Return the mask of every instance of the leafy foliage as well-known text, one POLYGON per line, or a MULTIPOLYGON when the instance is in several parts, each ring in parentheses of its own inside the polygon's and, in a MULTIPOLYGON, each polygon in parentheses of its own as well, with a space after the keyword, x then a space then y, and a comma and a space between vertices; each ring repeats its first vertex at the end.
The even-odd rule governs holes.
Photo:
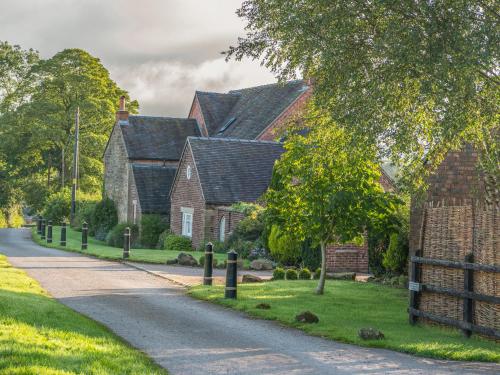
POLYGON ((272 280, 284 280, 285 278, 285 270, 282 268, 278 267, 274 269, 273 274, 272 280))
POLYGON ((118 224, 118 219, 116 207, 113 201, 109 198, 105 198, 96 204, 91 222, 93 231, 95 234, 96 239, 103 240, 105 239, 108 232, 118 224))
POLYGON ((124 237, 125 229, 129 226, 131 235, 130 237, 131 247, 137 247, 139 244, 139 228, 136 224, 126 223, 121 223, 116 225, 107 233, 106 238, 106 243, 111 246, 119 248, 123 248, 124 244, 124 237))
POLYGON ((182 252, 188 252, 193 250, 192 246, 192 242, 191 239, 185 236, 176 235, 172 234, 169 234, 165 239, 164 245, 164 249, 182 252))
POLYGON ((145 247, 150 248, 154 248, 158 243, 161 233, 165 231, 168 226, 166 219, 159 215, 154 215, 152 214, 148 215, 144 214, 146 215, 142 215, 141 222, 141 244, 145 247))
POLYGON ((245 55, 259 60, 283 79, 294 77, 298 72, 314 79, 314 95, 318 105, 327 110, 338 123, 361 140, 380 146, 380 153, 391 158, 403 171, 402 180, 406 186, 422 185, 423 177, 438 165, 448 150, 457 148, 465 142, 471 142, 479 150, 490 186, 498 186, 500 179, 499 117, 500 95, 500 39, 498 2, 494 0, 452 1, 377 1, 365 2, 338 0, 325 1, 309 0, 245 0, 237 14, 247 21, 247 35, 228 51, 228 58, 242 59, 245 55))
POLYGON ((300 257, 300 252, 301 248, 300 243, 294 238, 288 234, 281 231, 277 225, 273 225, 269 235, 268 244, 269 250, 272 257, 281 263, 285 265, 295 265, 300 257))
POLYGON ((71 200, 71 193, 69 189, 63 189, 65 190, 51 194, 48 198, 43 213, 44 219, 52 221, 53 225, 60 225, 63 221, 68 222, 70 214, 71 200))
POLYGON ((8 227, 8 223, 4 213, 0 209, 0 228, 6 228, 8 227))
POLYGON ((299 279, 304 280, 310 280, 311 278, 311 273, 309 269, 307 268, 303 268, 299 271, 298 275, 299 279))
POLYGON ((375 147, 352 147, 356 140, 344 129, 337 126, 328 113, 311 107, 310 117, 305 119, 303 126, 308 129, 307 133, 296 131, 290 133, 284 145, 286 151, 276 163, 272 184, 266 195, 268 216, 287 233, 302 241, 307 238, 321 246, 322 258, 322 275, 316 292, 322 295, 326 271, 326 246, 331 243, 342 243, 350 241, 363 233, 370 222, 386 214, 391 204, 391 197, 383 191, 379 183, 380 173, 375 147))
POLYGON ((294 269, 291 268, 286 270, 286 279, 289 280, 297 280, 298 278, 298 272, 294 269))

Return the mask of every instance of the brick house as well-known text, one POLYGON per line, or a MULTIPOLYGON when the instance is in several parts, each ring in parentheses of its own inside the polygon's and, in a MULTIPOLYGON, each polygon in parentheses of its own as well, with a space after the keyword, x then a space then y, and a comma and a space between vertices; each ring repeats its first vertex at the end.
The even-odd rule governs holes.
POLYGON ((230 91, 226 93, 217 93, 196 91, 188 117, 197 120, 202 136, 209 137, 265 140, 271 141, 280 138, 284 126, 289 119, 301 112, 312 93, 312 87, 302 80, 298 80, 279 84, 272 84, 230 91))
POLYGON ((231 210, 231 205, 238 202, 255 202, 267 189, 271 180, 274 164, 283 152, 282 144, 268 141, 245 140, 229 138, 217 138, 189 137, 184 149, 170 194, 171 202, 171 229, 175 234, 189 236, 192 240, 193 247, 197 248, 206 240, 215 240, 224 241, 242 218, 242 214, 231 210))
POLYGON ((112 199, 117 207, 119 222, 140 223, 142 214, 159 214, 168 218, 170 212, 168 196, 186 138, 200 135, 196 120, 163 117, 131 116, 125 109, 124 97, 120 103, 120 109, 116 115, 116 121, 104 152, 104 195, 112 199))

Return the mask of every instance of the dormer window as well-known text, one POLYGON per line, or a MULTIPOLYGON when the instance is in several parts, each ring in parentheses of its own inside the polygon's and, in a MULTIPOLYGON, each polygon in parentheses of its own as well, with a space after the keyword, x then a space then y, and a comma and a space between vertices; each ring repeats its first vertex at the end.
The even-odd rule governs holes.
POLYGON ((191 167, 189 164, 186 169, 186 177, 188 180, 191 179, 192 171, 191 167))

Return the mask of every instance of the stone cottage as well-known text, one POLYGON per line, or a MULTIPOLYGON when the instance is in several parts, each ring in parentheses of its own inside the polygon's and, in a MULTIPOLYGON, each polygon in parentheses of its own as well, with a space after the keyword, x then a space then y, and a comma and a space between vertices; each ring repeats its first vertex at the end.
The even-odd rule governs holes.
POLYGON ((237 223, 243 218, 240 213, 231 210, 231 205, 240 202, 255 202, 267 189, 271 180, 274 164, 284 151, 281 143, 267 141, 245 140, 230 138, 218 138, 188 137, 171 191, 171 230, 176 234, 191 237, 193 247, 198 247, 206 240, 213 240, 224 241, 237 223))
POLYGON ((200 135, 196 120, 192 119, 140 116, 132 116, 126 111, 124 98, 120 100, 120 109, 116 115, 116 122, 104 151, 104 194, 115 202, 120 222, 140 223, 141 215, 146 214, 159 214, 168 218, 170 211, 169 200, 168 196, 182 151, 187 137, 200 135))

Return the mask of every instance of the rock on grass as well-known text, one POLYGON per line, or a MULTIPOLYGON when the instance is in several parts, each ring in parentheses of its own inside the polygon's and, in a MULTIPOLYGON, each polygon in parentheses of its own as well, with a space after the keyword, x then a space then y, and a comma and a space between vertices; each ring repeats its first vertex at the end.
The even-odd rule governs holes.
POLYGON ((319 322, 319 318, 316 315, 309 311, 304 311, 296 316, 295 318, 297 322, 304 323, 317 323, 319 322))
POLYGON ((366 340, 379 340, 384 338, 384 334, 380 331, 376 329, 372 328, 361 328, 358 333, 358 335, 361 339, 366 340))

